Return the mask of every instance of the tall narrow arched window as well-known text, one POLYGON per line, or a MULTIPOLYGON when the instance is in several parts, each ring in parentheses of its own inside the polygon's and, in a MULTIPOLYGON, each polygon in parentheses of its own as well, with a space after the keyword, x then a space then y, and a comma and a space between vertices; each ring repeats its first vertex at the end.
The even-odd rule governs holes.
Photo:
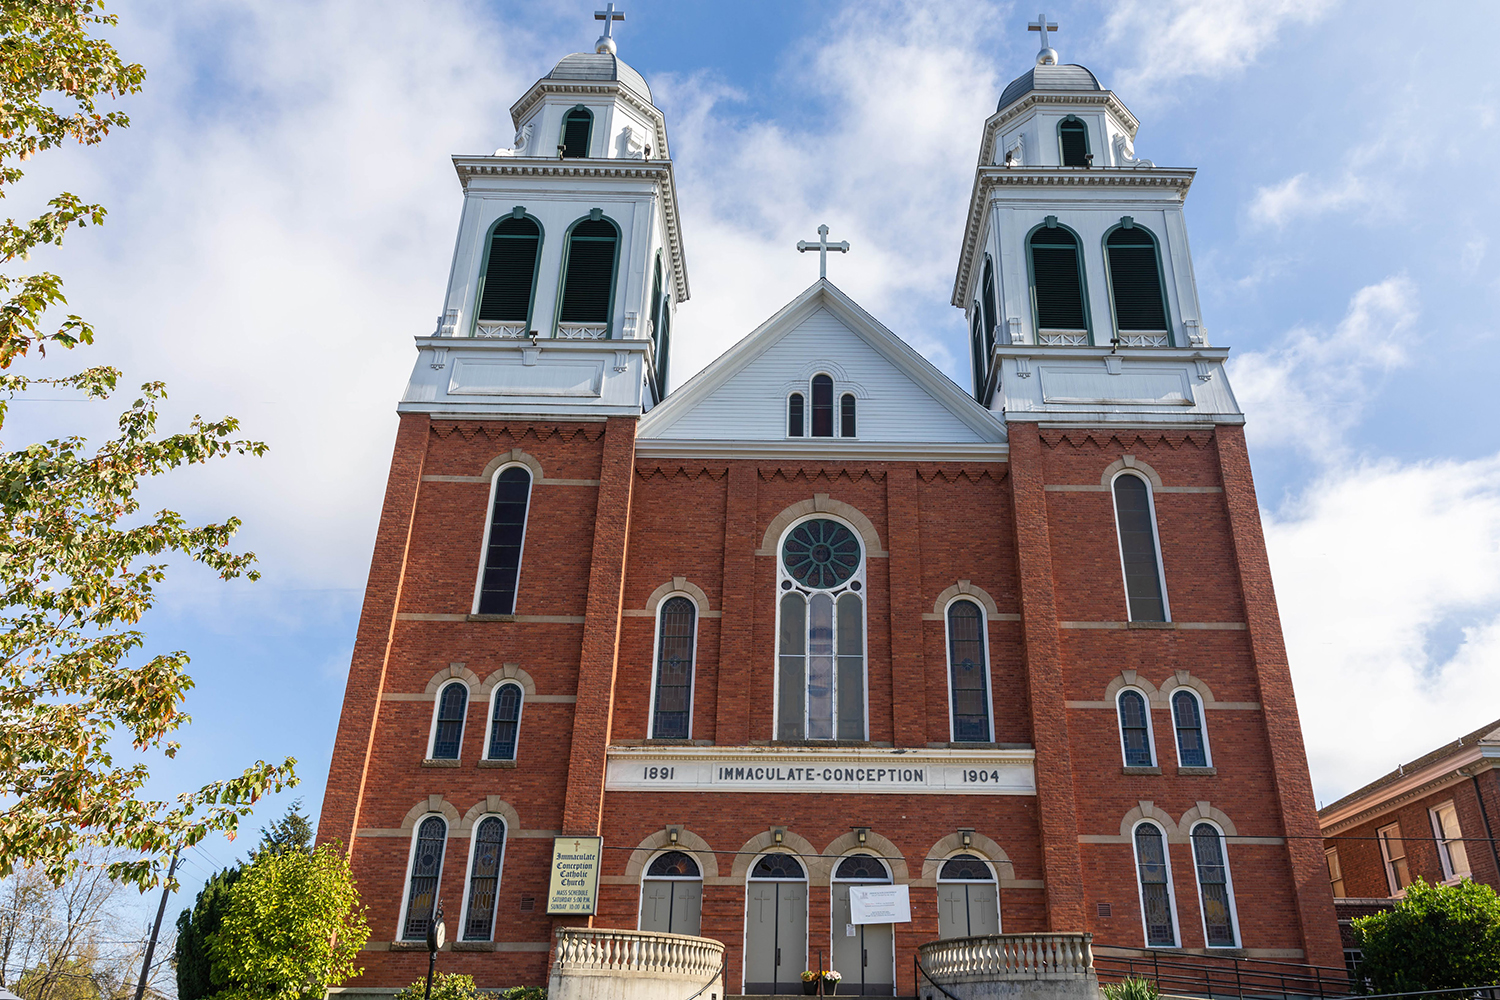
POLYGON ((505 828, 503 820, 493 815, 481 820, 475 827, 463 923, 463 940, 468 941, 488 941, 492 937, 505 840, 505 828))
POLYGON ((538 268, 541 229, 536 220, 526 217, 523 208, 517 207, 512 214, 498 221, 490 232, 481 281, 475 331, 478 336, 523 337, 529 328, 538 268))
POLYGON ((614 223, 595 210, 589 218, 577 222, 568 234, 557 331, 558 337, 565 339, 596 340, 609 338, 619 238, 619 231, 614 223))
POLYGON ((1088 165, 1087 156, 1089 152, 1087 129, 1084 122, 1070 114, 1059 125, 1058 131, 1062 165, 1083 167, 1088 165))
POLYGON ((1167 320, 1165 296, 1156 241, 1152 234, 1126 217, 1120 226, 1111 231, 1105 241, 1109 280, 1116 327, 1122 340, 1129 346, 1169 346, 1170 338, 1167 320))
POLYGON ((525 466, 512 465, 498 471, 493 480, 490 517, 485 536, 484 555, 475 607, 476 614, 514 614, 532 479, 530 471, 525 466))
POLYGON ((986 253, 981 286, 981 308, 984 326, 982 338, 987 366, 994 344, 997 323, 995 278, 992 259, 986 253))
POLYGON ((1085 303, 1084 281, 1079 241, 1070 230, 1056 223, 1055 217, 1049 217, 1047 224, 1033 231, 1028 241, 1033 287, 1033 297, 1039 341, 1042 345, 1063 346, 1087 346, 1090 341, 1085 303))
POLYGON ((1119 475, 1114 479, 1113 486, 1121 560, 1130 621, 1169 621, 1168 608, 1161 570, 1153 501, 1146 481, 1140 476, 1128 473, 1119 475))
POLYGON ((983 401, 983 394, 987 376, 988 362, 985 355, 981 310, 977 302, 972 309, 971 330, 971 354, 972 358, 974 392, 976 400, 983 401))
POLYGON ((690 737, 697 615, 694 603, 688 597, 676 596, 663 601, 659 614, 659 631, 654 702, 650 737, 657 739, 686 739, 690 737))
POLYGON ((466 684, 456 681, 445 686, 438 695, 430 758, 438 760, 455 760, 459 758, 467 707, 468 689, 466 684))
POLYGON ((1147 946, 1176 947, 1176 925, 1173 910, 1169 864, 1164 836, 1160 828, 1153 823, 1142 822, 1134 830, 1134 842, 1143 920, 1147 946))
POLYGON ((987 671, 985 620, 983 610, 973 601, 962 599, 951 603, 947 612, 952 714, 952 740, 956 742, 988 742, 992 741, 987 671))
POLYGON ((1122 690, 1117 699, 1117 707, 1125 767, 1151 767, 1155 764, 1150 727, 1149 710, 1145 696, 1140 691, 1133 689, 1122 690))
POLYGON ((487 760, 511 761, 516 760, 519 730, 523 699, 523 691, 520 685, 515 683, 505 683, 498 687, 493 696, 487 752, 487 760))
POLYGON ((1194 826, 1191 835, 1195 865, 1199 887, 1206 942, 1211 947, 1236 947, 1237 941, 1232 890, 1223 837, 1220 831, 1211 823, 1201 822, 1194 826))
POLYGON ((669 376, 670 348, 672 313, 671 296, 667 295, 664 300, 661 318, 659 344, 657 355, 657 379, 663 398, 669 390, 669 376))
POLYGON ((1205 734, 1201 704, 1196 694, 1186 689, 1180 689, 1171 697, 1171 703, 1178 754, 1179 765, 1185 767, 1209 767, 1210 761, 1205 734))
POLYGON ((857 436, 856 407, 856 399, 853 394, 848 393, 841 395, 840 404, 840 437, 852 438, 857 436))
POLYGON ((652 296, 648 324, 648 333, 652 341, 656 362, 656 380, 659 397, 665 395, 665 388, 659 376, 663 368, 663 336, 665 332, 662 321, 663 289, 663 271, 661 254, 659 250, 655 258, 652 296))
POLYGON ((826 374, 814 375, 811 381, 812 413, 812 437, 834 437, 834 423, 833 380, 826 374))
POLYGON ((795 392, 788 396, 788 437, 804 437, 805 417, 805 396, 801 393, 795 392))
POLYGON ((422 940, 426 934, 433 915, 444 858, 446 841, 446 821, 438 816, 427 816, 418 825, 411 858, 406 910, 402 925, 402 939, 407 940, 422 940))
POLYGON ((564 119, 561 145, 563 158, 583 158, 589 156, 593 115, 584 105, 577 105, 566 113, 564 119))
POLYGON ((778 584, 781 594, 778 617, 777 740, 866 740, 864 572, 863 550, 857 535, 843 523, 823 517, 797 522, 783 537, 778 568, 778 584))

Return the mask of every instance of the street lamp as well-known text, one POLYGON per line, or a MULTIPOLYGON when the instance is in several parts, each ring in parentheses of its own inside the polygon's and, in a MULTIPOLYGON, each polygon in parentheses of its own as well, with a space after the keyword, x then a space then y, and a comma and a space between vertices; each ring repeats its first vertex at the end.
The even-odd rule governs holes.
POLYGON ((437 952, 442 948, 446 941, 446 926, 443 920, 443 905, 439 901, 426 933, 426 939, 429 951, 429 966, 424 994, 424 1000, 430 1000, 431 990, 437 952))

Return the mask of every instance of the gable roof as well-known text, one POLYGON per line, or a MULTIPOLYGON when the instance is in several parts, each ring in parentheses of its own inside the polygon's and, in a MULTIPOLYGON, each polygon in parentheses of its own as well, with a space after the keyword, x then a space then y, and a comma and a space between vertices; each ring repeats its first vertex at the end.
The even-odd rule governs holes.
POLYGON ((995 459, 1003 452, 1007 434, 1002 420, 977 403, 923 357, 826 279, 820 279, 642 417, 636 437, 642 447, 664 446, 674 442, 763 444, 798 452, 810 446, 843 452, 910 450, 912 454, 970 451, 995 459), (838 392, 853 392, 859 409, 858 438, 786 438, 785 398, 795 385, 804 385, 815 371, 830 371, 838 392))

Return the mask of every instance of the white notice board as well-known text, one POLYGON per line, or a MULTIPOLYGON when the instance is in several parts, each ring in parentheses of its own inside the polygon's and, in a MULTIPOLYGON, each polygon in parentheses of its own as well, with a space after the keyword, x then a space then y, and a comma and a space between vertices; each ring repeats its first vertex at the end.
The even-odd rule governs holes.
POLYGON ((851 918, 853 924, 877 924, 907 922, 911 921, 908 885, 849 886, 851 918))

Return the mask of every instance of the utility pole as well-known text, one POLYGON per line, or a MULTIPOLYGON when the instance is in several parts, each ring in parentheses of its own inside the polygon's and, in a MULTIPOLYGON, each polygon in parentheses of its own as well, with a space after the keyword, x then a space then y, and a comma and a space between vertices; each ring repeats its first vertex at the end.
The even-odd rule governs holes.
POLYGON ((167 883, 164 887, 154 923, 145 953, 138 983, 133 1000, 143 1000, 143 997, 170 891, 170 884, 177 866, 181 850, 180 845, 174 852, 167 877, 167 883))

